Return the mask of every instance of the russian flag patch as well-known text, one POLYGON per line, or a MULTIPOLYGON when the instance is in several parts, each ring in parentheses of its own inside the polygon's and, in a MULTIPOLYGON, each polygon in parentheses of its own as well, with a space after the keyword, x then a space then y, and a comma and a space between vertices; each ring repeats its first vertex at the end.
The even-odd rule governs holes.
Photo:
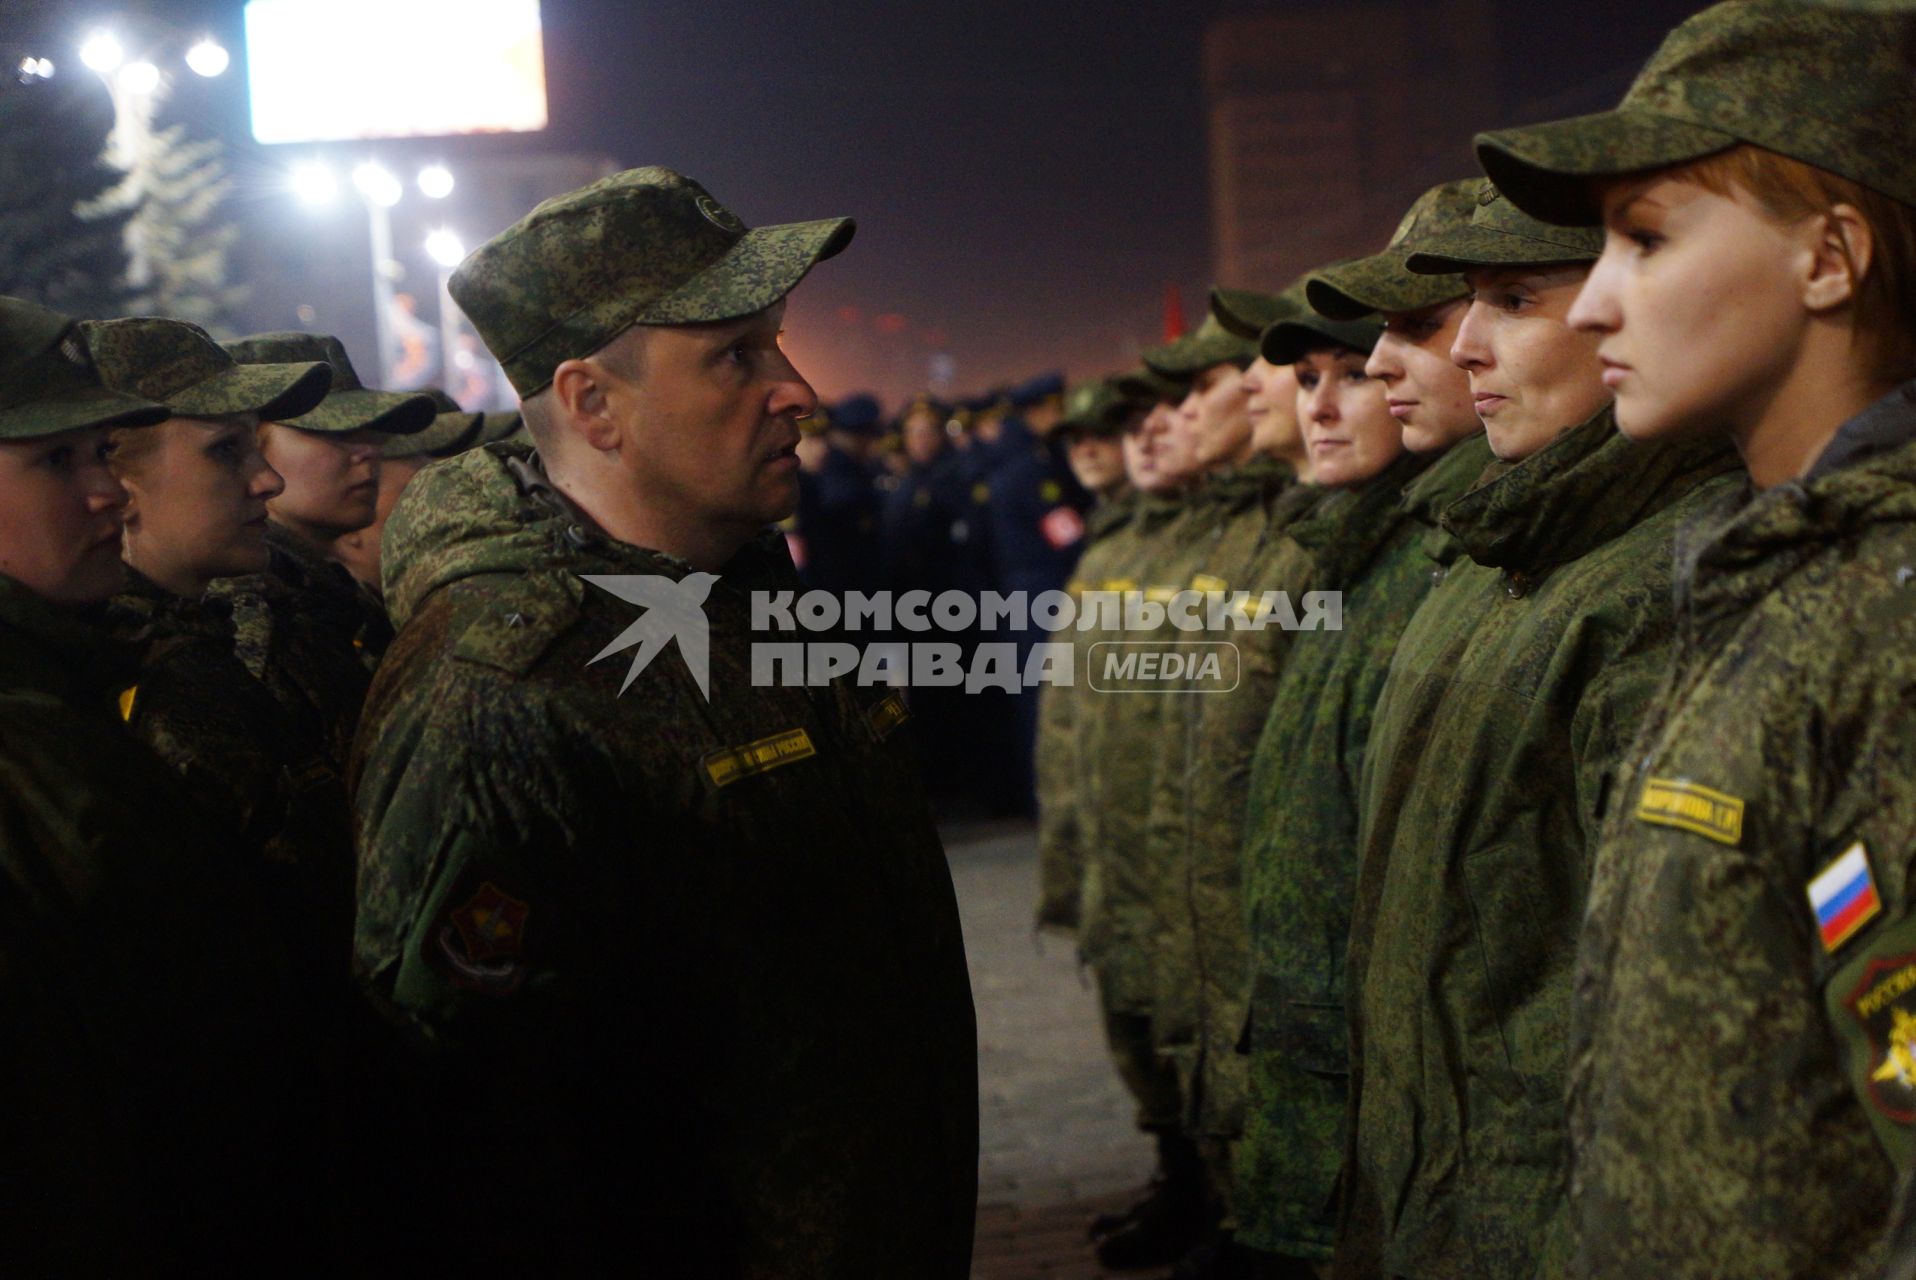
POLYGON ((1869 865, 1865 847, 1860 841, 1854 844, 1810 882, 1807 891, 1825 951, 1832 954, 1882 911, 1881 902, 1869 865))

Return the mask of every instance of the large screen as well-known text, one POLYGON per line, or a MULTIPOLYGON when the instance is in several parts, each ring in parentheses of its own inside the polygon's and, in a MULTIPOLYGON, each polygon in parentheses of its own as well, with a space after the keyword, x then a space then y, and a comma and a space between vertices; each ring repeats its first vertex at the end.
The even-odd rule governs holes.
POLYGON ((540 130, 548 124, 539 0, 248 0, 245 20, 253 134, 264 144, 540 130))

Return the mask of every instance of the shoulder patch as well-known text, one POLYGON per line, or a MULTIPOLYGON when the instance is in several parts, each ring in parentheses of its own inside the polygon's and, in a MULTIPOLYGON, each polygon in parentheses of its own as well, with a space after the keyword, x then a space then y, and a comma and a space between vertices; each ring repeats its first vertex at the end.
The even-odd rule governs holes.
POLYGON ((530 903, 491 879, 468 875, 462 876, 426 941, 427 959, 457 986, 495 996, 510 995, 520 987, 526 975, 527 933, 535 911, 530 903))
POLYGON ((1641 821, 1684 830, 1732 847, 1740 843, 1745 805, 1744 801, 1726 793, 1686 781, 1650 777, 1645 780, 1634 815, 1641 821))
POLYGON ((722 749, 709 754, 701 761, 714 787, 722 788, 744 779, 814 756, 817 752, 808 733, 803 727, 763 738, 740 747, 722 749))
POLYGON ((474 615, 461 633, 453 651, 456 658, 524 675, 578 619, 584 587, 573 574, 527 574, 506 587, 485 591, 474 605, 474 615))
POLYGON ((1902 1168, 1916 1155, 1916 916, 1906 916, 1885 930, 1830 978, 1824 994, 1826 1012, 1842 1052, 1845 1076, 1889 1155, 1902 1168))
POLYGON ((904 698, 898 691, 894 690, 879 701, 867 712, 867 718, 875 736, 881 741, 910 719, 910 713, 904 698))

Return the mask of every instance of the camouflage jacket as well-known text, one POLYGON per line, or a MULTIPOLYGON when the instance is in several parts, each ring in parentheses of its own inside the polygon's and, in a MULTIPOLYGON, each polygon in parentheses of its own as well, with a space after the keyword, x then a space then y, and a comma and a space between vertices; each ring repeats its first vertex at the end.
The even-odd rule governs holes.
POLYGON ((1420 1280, 1498 1280, 1558 1272, 1562 1202, 1564 1042, 1571 970, 1598 821, 1608 804, 1615 771, 1671 655, 1671 550, 1677 523, 1727 486, 1735 458, 1720 444, 1639 445, 1618 434, 1607 411, 1517 465, 1500 466, 1443 512, 1442 524, 1465 550, 1405 628, 1375 713, 1361 784, 1360 860, 1347 971, 1353 1051, 1353 1153, 1339 1248, 1339 1273, 1366 1274, 1366 1247, 1382 1245, 1382 1270, 1420 1280))
MULTIPOLYGON (((1080 915, 1080 897, 1085 857, 1080 810, 1080 792, 1084 761, 1079 734, 1086 717, 1080 708, 1086 699, 1098 696, 1085 679, 1091 646, 1106 635, 1080 630, 1052 638, 1074 644, 1074 683, 1046 686, 1042 691, 1035 765, 1039 819, 1040 892, 1036 923, 1042 927, 1076 929, 1080 915)), ((1100 504, 1089 516, 1084 551, 1065 590, 1082 604, 1088 592, 1121 591, 1131 581, 1125 576, 1143 544, 1138 532, 1137 496, 1100 504)))
POLYGON ((312 721, 291 717, 235 657, 231 611, 225 600, 187 601, 129 569, 129 587, 109 606, 107 625, 137 661, 137 684, 122 696, 121 712, 131 729, 185 784, 207 813, 219 821, 256 870, 263 899, 303 967, 322 982, 345 984, 350 959, 355 865, 348 803, 343 778, 312 721))
POLYGON ((104 634, 0 575, 0 1031, 0 1093, 6 1100, 0 1188, 11 1208, 0 1227, 0 1271, 11 1274, 259 1273, 318 1244, 317 1221, 288 1218, 312 1209, 314 1154, 298 1130, 317 1127, 304 1074, 294 1003, 284 998, 284 967, 235 859, 174 779, 125 731, 114 701, 134 682, 132 666, 104 634))
MULTIPOLYGON (((1187 1131, 1230 1136, 1242 1130, 1244 1078, 1235 1046, 1244 1024, 1247 953, 1240 885, 1239 852, 1251 754, 1293 635, 1274 616, 1262 630, 1239 629, 1227 621, 1221 629, 1171 635, 1193 653, 1215 652, 1224 657, 1223 684, 1205 692, 1203 681, 1149 700, 1163 704, 1157 768, 1146 826, 1146 858, 1155 878, 1150 946, 1153 981, 1152 1026, 1157 1047, 1171 1055, 1185 1084, 1187 1131)), ((1258 462, 1214 481, 1212 525, 1184 589, 1211 594, 1245 591, 1252 602, 1280 590, 1294 599, 1308 584, 1311 559, 1285 532, 1306 508, 1289 494, 1299 488, 1288 466, 1258 462), (1274 520, 1271 508, 1281 501, 1283 513, 1274 520)))
POLYGON ((372 989, 418 1028, 447 1071, 446 1159, 484 1176, 458 1180, 447 1213, 487 1229, 447 1247, 600 1268, 630 1263, 634 1211, 702 1252, 695 1274, 716 1276, 967 1275, 976 1189, 976 1035, 952 882, 920 788, 902 698, 840 681, 811 687, 753 686, 751 594, 802 589, 776 530, 744 547, 714 580, 676 559, 607 539, 544 483, 529 449, 495 444, 426 470, 407 490, 385 533, 388 597, 400 630, 370 694, 352 776, 362 845, 355 964, 372 989), (635 621, 655 617, 580 575, 641 576, 690 608, 671 634, 636 655, 635 621), (704 647, 709 698, 689 665, 704 647))
POLYGON ((1581 1275, 1875 1277, 1882 1262, 1879 1241, 1897 1171, 1909 1171, 1916 1137, 1916 567, 1916 386, 1897 393, 1850 424, 1896 430, 1903 446, 1759 494, 1733 493, 1687 527, 1680 542, 1676 661, 1621 775, 1599 847, 1572 1011, 1570 1090, 1571 1182, 1581 1275))
POLYGON ((325 741, 329 764, 343 774, 378 653, 384 650, 382 636, 389 628, 384 612, 339 564, 318 557, 270 521, 267 536, 274 553, 267 573, 215 580, 206 593, 206 602, 230 615, 234 655, 244 669, 267 688, 287 716, 325 741))
POLYGON ((1424 526, 1402 505, 1408 483, 1418 503, 1440 508, 1461 495, 1492 461, 1487 442, 1480 435, 1457 445, 1436 461, 1408 455, 1369 483, 1329 497, 1290 533, 1315 562, 1308 589, 1342 593, 1342 630, 1297 633, 1252 757, 1242 855, 1251 983, 1247 1035, 1251 1099, 1236 1169, 1239 1238, 1262 1250, 1288 1256, 1330 1257, 1337 1176, 1344 1157, 1347 1077, 1344 965, 1357 860, 1357 784, 1374 709, 1399 635, 1432 586, 1432 563, 1423 551, 1424 526))
MULTIPOLYGON (((1148 1014, 1153 994, 1148 958, 1152 882, 1143 856, 1145 826, 1152 781, 1161 754, 1155 749, 1162 699, 1098 693, 1082 703, 1081 753, 1088 766, 1082 776, 1083 798, 1079 808, 1081 837, 1087 855, 1081 883, 1079 948, 1084 960, 1098 970, 1107 1006, 1126 1013, 1148 1014)), ((1151 600, 1167 601, 1185 586, 1197 559, 1209 501, 1199 493, 1141 497, 1135 524, 1141 548, 1125 581, 1151 600)))

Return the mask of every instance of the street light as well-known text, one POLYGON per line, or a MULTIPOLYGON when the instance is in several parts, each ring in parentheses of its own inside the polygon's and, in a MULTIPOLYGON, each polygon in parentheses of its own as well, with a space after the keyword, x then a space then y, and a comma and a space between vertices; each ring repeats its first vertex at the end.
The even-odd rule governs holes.
POLYGON ((357 166, 353 171, 352 177, 355 186, 370 204, 383 208, 390 208, 396 205, 402 197, 403 189, 398 178, 376 162, 366 161, 357 166))
POLYGON ((124 51, 119 41, 111 32, 99 30, 90 34, 80 47, 81 62, 90 69, 104 75, 118 68, 124 59, 124 51))
POLYGON ((338 185, 337 178, 329 166, 317 161, 309 161, 296 166, 290 173, 289 186, 301 203, 313 206, 329 205, 338 195, 338 185))
POLYGON ((19 72, 22 79, 47 79, 53 76, 55 69, 51 59, 27 57, 19 65, 19 72))
POLYGON ((191 70, 202 77, 211 78, 221 75, 229 66, 230 56, 225 48, 210 37, 204 37, 187 50, 184 59, 191 70))
POLYGON ((446 166, 436 164, 421 170, 416 178, 421 193, 432 199, 444 199, 452 193, 455 183, 454 176, 446 166))
POLYGON ((466 248, 461 238, 449 228, 442 227, 428 234, 424 247, 439 269, 437 277, 437 308, 439 319, 442 384, 449 393, 458 381, 457 355, 459 332, 459 311, 450 294, 450 277, 453 270, 466 257, 466 248))
POLYGON ((429 233, 425 241, 425 249, 434 262, 443 268, 450 269, 456 267, 466 256, 465 246, 457 234, 448 229, 442 228, 429 233))
POLYGON ((152 95, 159 87, 162 79, 160 69, 153 62, 141 60, 126 65, 119 73, 120 84, 128 92, 137 96, 152 95))

